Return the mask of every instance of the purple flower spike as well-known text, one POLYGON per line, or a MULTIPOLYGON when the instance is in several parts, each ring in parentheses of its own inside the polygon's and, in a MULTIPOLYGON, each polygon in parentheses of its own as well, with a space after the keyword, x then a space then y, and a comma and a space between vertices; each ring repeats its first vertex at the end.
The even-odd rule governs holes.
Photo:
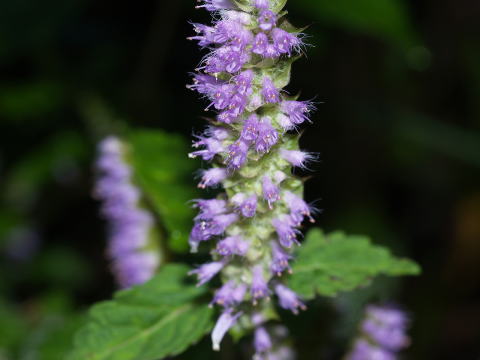
POLYGON ((268 31, 272 30, 273 28, 276 24, 277 19, 276 14, 269 10, 262 10, 259 15, 259 16, 258 20, 260 29, 267 32, 268 31))
POLYGON ((408 346, 409 340, 405 333, 408 321, 408 319, 402 311, 391 307, 387 307, 369 306, 367 309, 367 317, 362 326, 362 330, 367 334, 378 344, 383 347, 393 351, 398 351, 408 346))
POLYGON ((306 168, 306 163, 307 163, 315 159, 315 156, 310 153, 305 152, 297 150, 291 150, 281 149, 280 152, 280 156, 291 164, 296 167, 302 168, 306 168))
POLYGON ((252 274, 252 278, 251 293, 253 300, 253 304, 256 305, 259 298, 260 299, 268 296, 270 292, 267 284, 265 281, 263 273, 263 269, 261 265, 258 265, 253 268, 252 274))
POLYGON ((202 5, 198 5, 197 8, 204 8, 207 10, 212 12, 215 11, 227 9, 233 9, 235 8, 233 4, 228 0, 202 0, 203 4, 202 5))
POLYGON ((309 102, 303 101, 305 102, 297 101, 283 101, 281 104, 281 111, 288 115, 292 123, 298 125, 306 121, 310 121, 307 115, 311 110, 312 106, 309 102))
POLYGON ((223 268, 224 264, 223 262, 211 262, 213 263, 208 263, 203 265, 196 269, 189 272, 189 275, 193 275, 193 274, 197 275, 198 281, 197 287, 198 286, 200 286, 211 280, 219 271, 223 268))
POLYGON ((273 184, 269 176, 264 176, 262 179, 262 183, 263 195, 265 199, 268 203, 271 210, 274 202, 278 201, 280 198, 279 190, 278 187, 273 184))
POLYGON ((299 38, 293 34, 287 32, 279 28, 272 29, 272 37, 274 45, 277 51, 281 54, 286 54, 291 55, 293 49, 299 49, 301 45, 301 42, 299 38))
POLYGON ((305 310, 306 306, 300 301, 296 293, 291 290, 285 286, 281 284, 277 284, 275 287, 275 292, 279 299, 280 306, 287 310, 291 310, 294 314, 298 314, 298 309, 305 310))
POLYGON ((278 132, 272 127, 269 117, 264 117, 259 124, 258 129, 258 135, 257 139, 255 143, 255 148, 258 153, 266 153, 270 151, 271 147, 277 143, 278 139, 278 132))
POLYGON ((232 309, 227 309, 219 318, 212 332, 211 339, 212 337, 212 344, 213 350, 218 351, 220 350, 220 344, 223 338, 230 328, 235 324, 237 320, 243 313, 240 312, 234 315, 232 309))
POLYGON ((223 256, 229 256, 233 255, 244 256, 248 250, 249 244, 245 241, 239 236, 232 236, 226 238, 219 242, 216 249, 219 254, 223 256))
POLYGON ((255 37, 253 45, 252 52, 261 56, 266 57, 267 52, 269 44, 269 40, 267 35, 264 33, 258 33, 255 37))
POLYGON ((290 217, 296 225, 300 225, 303 221, 304 217, 308 217, 313 224, 314 220, 312 216, 311 217, 311 212, 310 208, 306 202, 301 198, 291 192, 286 191, 283 196, 285 202, 291 211, 290 217))
POLYGON ((278 235, 279 241, 282 246, 286 248, 291 248, 295 244, 300 244, 296 238, 296 237, 299 232, 294 226, 296 225, 292 221, 290 217, 285 215, 280 216, 282 217, 272 220, 272 224, 274 227, 278 235))
POLYGON ((227 177, 227 172, 225 169, 221 168, 211 168, 203 171, 202 180, 199 184, 198 187, 202 189, 206 188, 207 187, 212 187, 216 186, 226 179, 227 177))
POLYGON ((268 352, 272 347, 272 342, 270 336, 264 327, 259 327, 255 330, 254 337, 254 347, 257 355, 268 352))
POLYGON ((291 269, 288 262, 292 259, 292 256, 285 252, 276 242, 272 242, 272 263, 270 268, 273 274, 280 276, 286 270, 291 273, 291 269))
POLYGON ((262 95, 266 103, 279 103, 280 101, 280 93, 272 81, 269 77, 265 77, 264 76, 263 81, 262 95))
POLYGON ((236 170, 240 169, 247 159, 248 152, 249 148, 248 144, 240 140, 230 146, 228 154, 227 163, 230 170, 236 170))
POLYGON ((245 284, 236 285, 234 281, 230 281, 225 284, 218 290, 216 292, 212 302, 222 306, 226 308, 229 308, 243 301, 246 293, 247 287, 245 284))

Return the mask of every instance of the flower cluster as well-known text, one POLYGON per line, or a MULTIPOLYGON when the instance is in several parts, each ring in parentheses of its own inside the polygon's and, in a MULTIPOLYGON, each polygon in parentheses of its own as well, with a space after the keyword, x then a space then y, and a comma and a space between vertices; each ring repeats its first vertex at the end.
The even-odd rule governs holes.
POLYGON ((193 24, 196 35, 190 38, 208 51, 194 76, 194 83, 187 87, 200 93, 208 102, 208 109, 214 109, 216 114, 205 131, 195 139, 190 157, 198 157, 213 164, 211 168, 202 172, 199 188, 222 187, 226 191, 215 198, 194 201, 198 212, 189 240, 192 252, 197 252, 202 243, 214 241, 212 256, 214 261, 203 265, 191 272, 198 276, 199 284, 204 284, 220 273, 224 285, 215 293, 212 303, 220 306, 224 309, 212 334, 213 346, 217 350, 225 333, 241 318, 246 319, 255 330, 254 342, 257 359, 266 359, 272 346, 267 330, 253 321, 253 314, 270 306, 270 297, 276 295, 280 307, 296 313, 305 306, 296 294, 282 283, 282 275, 291 271, 289 265, 294 247, 299 245, 300 227, 305 218, 313 221, 312 209, 303 199, 303 182, 291 174, 293 166, 303 168, 314 156, 298 149, 298 134, 290 132, 306 121, 313 106, 308 102, 291 97, 282 89, 288 84, 293 55, 302 49, 302 35, 286 21, 276 0, 241 0, 210 0, 206 0, 199 6, 215 13, 213 25, 193 24))
POLYGON ((361 325, 361 337, 355 341, 352 351, 347 357, 348 360, 395 360, 399 351, 405 348, 409 345, 409 339, 406 333, 408 322, 406 315, 400 310, 395 308, 390 307, 368 306, 366 312, 366 316, 361 325))
POLYGON ((99 144, 99 154, 96 166, 99 174, 95 189, 95 196, 102 201, 102 214, 108 222, 109 230, 108 255, 112 262, 112 269, 120 286, 124 288, 145 282, 151 278, 159 265, 160 260, 159 253, 150 249, 152 245, 149 238, 153 222, 151 215, 139 207, 140 192, 131 182, 131 169, 125 160, 124 146, 120 140, 114 137, 108 137, 99 144))

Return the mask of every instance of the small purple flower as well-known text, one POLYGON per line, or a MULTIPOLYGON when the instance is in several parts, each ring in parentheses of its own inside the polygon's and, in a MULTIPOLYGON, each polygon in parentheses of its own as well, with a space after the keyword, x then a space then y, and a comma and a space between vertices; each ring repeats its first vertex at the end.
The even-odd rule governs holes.
POLYGON ((398 351, 408 346, 409 340, 406 334, 405 334, 408 321, 407 318, 403 312, 397 309, 390 307, 369 306, 367 309, 367 317, 362 325, 363 332, 370 336, 378 345, 389 350, 398 351))
POLYGON ((242 72, 234 78, 234 82, 236 86, 236 91, 241 94, 246 95, 250 95, 251 91, 251 87, 254 76, 254 72, 253 71, 249 69, 242 72))
POLYGON ((228 168, 231 170, 236 170, 240 169, 247 159, 248 152, 249 148, 248 144, 241 140, 239 140, 230 146, 229 148, 227 160, 228 168))
POLYGON ((272 29, 272 39, 275 47, 277 51, 281 54, 286 54, 291 55, 293 49, 297 49, 301 46, 301 42, 299 38, 293 34, 289 33, 286 31, 279 28, 272 29))
POLYGON ((216 155, 225 151, 225 147, 224 147, 222 142, 214 138, 206 137, 201 137, 199 136, 197 141, 192 145, 196 148, 202 146, 206 147, 204 149, 195 151, 190 153, 189 156, 191 158, 201 157, 203 160, 208 161, 212 160, 216 155))
POLYGON ((206 61, 205 70, 206 72, 211 73, 227 72, 232 74, 237 72, 241 70, 244 64, 249 61, 250 57, 249 53, 235 48, 231 46, 226 46, 218 49, 209 56, 206 61))
POLYGON ((258 136, 255 143, 255 148, 258 153, 265 153, 270 151, 271 147, 277 143, 278 139, 278 133, 275 129, 271 124, 269 117, 263 117, 260 122, 258 126, 258 136))
POLYGON ((350 354, 345 358, 348 360, 396 360, 397 356, 391 352, 374 345, 370 344, 367 340, 363 339, 358 339, 355 343, 353 348, 350 354))
POLYGON ((237 320, 243 313, 239 312, 237 314, 233 314, 233 311, 230 309, 226 309, 228 310, 224 311, 217 321, 211 335, 212 341, 213 350, 218 351, 220 350, 220 344, 223 338, 230 328, 235 324, 237 320))
POLYGON ((194 84, 186 86, 188 89, 195 90, 201 94, 209 96, 212 96, 216 89, 224 83, 220 80, 219 80, 212 76, 206 74, 196 73, 193 78, 194 84))
POLYGON ((243 301, 248 287, 244 284, 236 285, 234 281, 229 281, 222 286, 219 290, 217 290, 213 299, 212 302, 222 306, 226 308, 229 308, 243 301))
POLYGON ((190 235, 189 242, 192 252, 196 252, 200 243, 200 242, 208 240, 214 236, 220 235, 224 233, 227 228, 232 224, 238 220, 238 215, 233 213, 231 214, 223 214, 217 215, 211 219, 201 220, 196 222, 193 227, 190 235))
POLYGON ((225 200, 217 199, 211 199, 205 200, 201 199, 195 201, 195 207, 199 208, 200 212, 195 219, 211 219, 217 215, 227 212, 227 203, 225 200))
POLYGON ((226 108, 230 105, 230 102, 235 90, 233 85, 231 84, 224 84, 217 87, 215 91, 212 95, 212 105, 218 110, 222 110, 226 108))
POLYGON ((297 150, 291 150, 281 149, 280 152, 280 156, 291 164, 296 167, 302 168, 306 168, 306 163, 307 163, 315 159, 315 156, 310 153, 305 152, 297 150))
POLYGON ((272 209, 273 202, 274 203, 280 199, 280 195, 278 187, 273 184, 270 178, 267 175, 262 178, 262 185, 263 195, 265 199, 268 202, 270 209, 272 209))
POLYGON ((269 8, 269 0, 254 0, 254 6, 259 9, 264 10, 269 8))
POLYGON ((224 264, 223 262, 211 262, 213 263, 208 263, 203 265, 196 269, 189 272, 189 275, 193 275, 193 274, 197 275, 198 281, 197 287, 198 286, 200 286, 211 280, 219 271, 223 268, 224 264))
POLYGON ((299 232, 295 227, 295 225, 292 221, 290 217, 286 215, 282 215, 281 217, 272 220, 272 224, 276 231, 281 245, 286 248, 291 248, 295 244, 299 244, 296 237, 299 232))
POLYGON ((283 101, 281 104, 281 108, 282 112, 283 112, 289 116, 290 120, 293 124, 299 125, 305 121, 309 121, 307 114, 311 111, 312 106, 309 102, 305 101, 283 101))
POLYGON ((280 93, 278 89, 277 89, 272 81, 269 77, 265 77, 264 76, 263 81, 262 95, 266 103, 279 103, 280 101, 280 93))
POLYGON ((296 124, 295 124, 291 121, 289 117, 284 114, 280 114, 276 116, 276 121, 278 124, 280 126, 286 131, 294 130, 296 128, 296 124))
POLYGON ((270 292, 267 284, 264 278, 262 265, 258 265, 253 268, 252 273, 251 296, 252 296, 254 305, 257 303, 257 300, 268 296, 270 292))
POLYGON ((212 12, 215 11, 227 9, 234 9, 235 7, 231 2, 230 0, 203 0, 204 4, 196 6, 198 7, 196 8, 204 8, 207 10, 212 12))
POLYGON ((277 58, 281 55, 280 54, 274 44, 269 43, 267 46, 263 55, 266 58, 277 58))
POLYGON ((248 142, 253 142, 258 139, 259 120, 257 115, 256 114, 252 114, 244 123, 240 138, 245 141, 248 142))
POLYGON ((255 216, 257 207, 257 196, 254 194, 248 198, 240 204, 239 209, 241 213, 244 217, 250 218, 255 216))
POLYGON ((303 199, 289 191, 285 191, 283 195, 284 200, 291 212, 290 217, 295 224, 299 226, 303 221, 304 217, 309 217, 311 223, 315 222, 311 215, 311 211, 308 205, 303 199))
POLYGON ((291 271, 289 264, 289 262, 292 256, 285 252, 276 242, 272 242, 272 263, 270 267, 273 274, 280 276, 286 270, 291 271))
POLYGON ((244 256, 248 250, 249 244, 245 241, 239 236, 231 236, 224 239, 219 242, 216 249, 219 254, 225 256, 229 256, 233 255, 244 256))
POLYGON ((272 342, 270 336, 266 330, 263 326, 256 328, 254 335, 254 346, 256 353, 256 354, 260 354, 268 352, 272 347, 272 342))
POLYGON ((202 179, 198 186, 199 188, 203 189, 207 187, 211 187, 216 186, 226 179, 228 175, 226 170, 222 168, 211 168, 207 170, 204 170, 202 175, 202 179))
POLYGON ((260 29, 264 31, 269 31, 273 29, 273 28, 276 24, 277 19, 276 14, 269 10, 262 10, 259 15, 259 16, 258 20, 260 29))
POLYGON ((275 287, 275 292, 279 299, 280 306, 287 310, 291 310, 294 314, 298 314, 298 309, 305 310, 306 306, 300 301, 296 293, 291 290, 285 286, 281 284, 277 284, 275 287))
POLYGON ((267 49, 269 44, 269 40, 267 35, 264 33, 258 33, 255 37, 252 49, 252 52, 261 56, 265 56, 267 53, 267 49))

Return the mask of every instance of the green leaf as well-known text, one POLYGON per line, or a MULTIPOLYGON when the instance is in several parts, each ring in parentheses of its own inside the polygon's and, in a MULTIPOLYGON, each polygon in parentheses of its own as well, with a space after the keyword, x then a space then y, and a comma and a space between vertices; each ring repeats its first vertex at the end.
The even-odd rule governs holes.
POLYGON ((145 284, 116 294, 114 300, 101 303, 94 306, 90 312, 90 319, 86 326, 79 331, 74 341, 74 349, 67 359, 72 360, 156 360, 181 353, 189 346, 200 340, 203 335, 211 330, 213 324, 212 319, 213 310, 206 305, 199 305, 194 302, 206 292, 205 288, 185 284, 184 282, 188 268, 182 265, 175 265, 171 264, 164 267, 152 280, 145 284))
POLYGON ((351 31, 359 31, 371 35, 379 37, 405 48, 409 48, 417 42, 417 36, 413 29, 409 15, 405 6, 404 1, 398 0, 338 0, 334 1, 328 0, 299 0, 292 3, 308 13, 310 17, 319 19, 327 24, 338 26, 351 31))
POLYGON ((194 213, 188 202, 196 197, 195 188, 191 182, 195 164, 187 155, 190 150, 186 140, 180 136, 154 130, 137 130, 130 134, 129 139, 131 146, 131 159, 134 170, 135 180, 143 191, 147 199, 159 216, 168 233, 169 244, 171 249, 178 252, 185 252, 188 248, 188 235, 190 231, 194 213))
POLYGON ((379 275, 389 275, 393 276, 408 275, 416 275, 420 273, 420 269, 418 265, 407 259, 394 258, 387 249, 382 247, 373 245, 367 237, 361 236, 350 236, 338 231, 327 236, 320 229, 314 229, 308 233, 305 243, 300 249, 296 261, 293 266, 293 274, 289 280, 289 286, 306 299, 311 299, 317 294, 325 296, 333 296, 342 291, 348 291, 369 283, 372 277, 379 275))

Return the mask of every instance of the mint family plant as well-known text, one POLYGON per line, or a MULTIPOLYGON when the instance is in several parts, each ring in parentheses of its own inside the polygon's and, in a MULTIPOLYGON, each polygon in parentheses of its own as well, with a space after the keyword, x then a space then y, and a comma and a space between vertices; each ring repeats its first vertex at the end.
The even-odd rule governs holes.
MULTIPOLYGON (((213 350, 221 350, 221 341, 229 331, 237 338, 252 337, 251 357, 255 359, 293 359, 294 350, 286 346, 287 331, 279 316, 278 307, 299 314, 316 295, 333 296, 369 283, 374 276, 418 274, 418 266, 409 260, 395 258, 384 248, 372 245, 368 238, 337 232, 326 235, 319 229, 313 229, 301 241, 301 228, 304 221, 314 222, 315 209, 303 200, 303 180, 294 175, 293 168, 306 168, 315 155, 299 150, 299 130, 309 119, 314 106, 310 101, 301 101, 283 89, 289 84, 292 65, 305 49, 303 32, 286 21, 285 0, 205 0, 197 6, 212 12, 214 20, 212 25, 193 24, 195 33, 193 37, 207 53, 200 64, 189 88, 201 94, 215 114, 202 134, 196 137, 190 158, 200 158, 212 165, 201 172, 200 189, 222 188, 215 198, 193 200, 194 207, 198 210, 188 241, 192 253, 209 251, 212 260, 192 270, 182 264, 162 265, 158 273, 148 282, 117 293, 113 300, 94 306, 88 322, 76 337, 71 359, 128 359, 151 360, 177 355, 210 332, 213 350), (211 293, 207 284, 212 281, 221 284, 211 293), (197 286, 188 281, 188 274, 198 276, 197 286)), ((139 153, 146 148, 133 143, 132 150, 135 155, 123 159, 131 162, 133 172, 142 172, 140 189, 147 198, 153 187, 146 179, 156 179, 145 175, 157 170, 146 165, 139 153)), ((153 207, 166 222, 172 214, 161 205, 153 207)), ((152 248, 132 245, 131 249, 136 256, 152 248)), ((115 218, 109 207, 105 204, 104 209, 108 218, 115 218)), ((150 263, 141 261, 138 267, 151 269, 150 263)), ((178 237, 178 230, 173 226, 169 235, 178 237)), ((123 263, 121 258, 114 257, 114 265, 123 263)), ((121 238, 128 246, 129 234, 121 238)), ((158 204, 158 195, 149 199, 158 204)))

